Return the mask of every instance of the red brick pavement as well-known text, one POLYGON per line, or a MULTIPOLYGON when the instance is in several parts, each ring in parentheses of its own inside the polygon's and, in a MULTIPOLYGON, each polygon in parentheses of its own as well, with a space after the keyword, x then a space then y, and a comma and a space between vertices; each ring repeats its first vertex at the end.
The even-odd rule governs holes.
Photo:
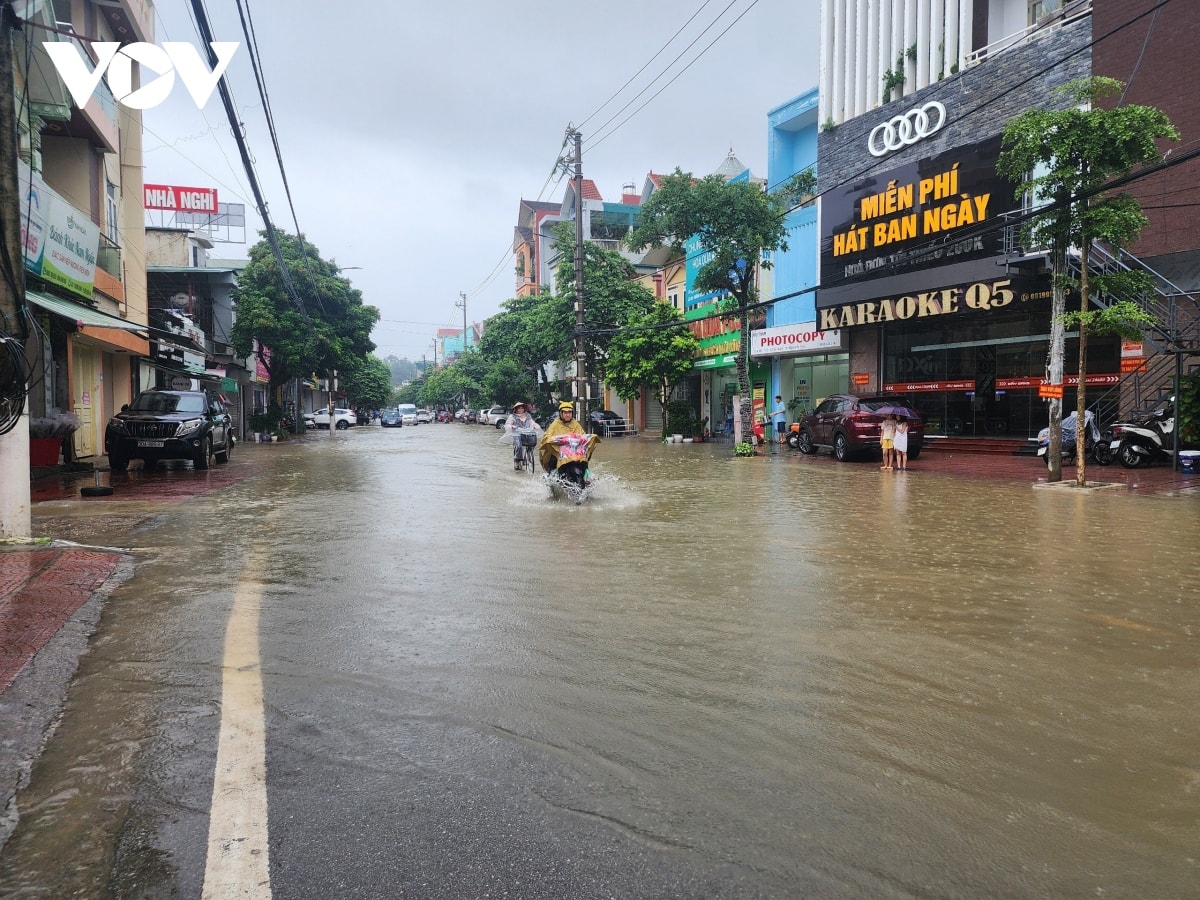
POLYGON ((119 554, 98 551, 13 548, 0 553, 0 693, 6 689, 28 663, 104 581, 113 573, 119 561, 119 554))

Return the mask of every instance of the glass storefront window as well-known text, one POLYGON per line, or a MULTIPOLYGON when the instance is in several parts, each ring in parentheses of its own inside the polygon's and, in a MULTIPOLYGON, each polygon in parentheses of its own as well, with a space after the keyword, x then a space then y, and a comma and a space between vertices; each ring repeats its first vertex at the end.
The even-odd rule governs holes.
POLYGON ((823 399, 831 394, 848 392, 849 379, 849 353, 823 354, 793 358, 791 367, 781 365, 781 395, 785 398, 785 402, 794 398, 800 404, 791 415, 791 419, 797 419, 813 408, 823 399))
MULTIPOLYGON (((938 390, 906 394, 925 417, 927 435, 1021 438, 1033 437, 1049 422, 1046 401, 1039 398, 1036 387, 1013 388, 1004 386, 1004 379, 1044 377, 1049 348, 1049 306, 1031 315, 1028 308, 982 316, 930 319, 890 324, 883 329, 882 384, 911 384, 925 382, 970 382, 974 389, 938 390)), ((1089 341, 1088 366, 1090 373, 1118 373, 1120 344, 1116 337, 1092 337, 1089 341)), ((1078 333, 1069 333, 1063 369, 1068 375, 1078 371, 1078 333)), ((1069 388, 1064 395, 1064 409, 1074 409, 1075 392, 1069 388)), ((1088 390, 1089 404, 1103 396, 1101 388, 1088 390)))

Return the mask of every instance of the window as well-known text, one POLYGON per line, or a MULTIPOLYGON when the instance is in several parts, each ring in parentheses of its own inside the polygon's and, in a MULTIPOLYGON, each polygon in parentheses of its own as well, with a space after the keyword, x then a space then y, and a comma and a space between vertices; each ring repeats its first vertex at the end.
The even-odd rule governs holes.
POLYGON ((1029 13, 1028 24, 1032 25, 1037 23, 1041 19, 1050 14, 1059 11, 1062 7, 1062 0, 1028 0, 1028 5, 1029 13))
POLYGON ((113 244, 119 245, 117 190, 116 185, 106 179, 106 235, 113 244))

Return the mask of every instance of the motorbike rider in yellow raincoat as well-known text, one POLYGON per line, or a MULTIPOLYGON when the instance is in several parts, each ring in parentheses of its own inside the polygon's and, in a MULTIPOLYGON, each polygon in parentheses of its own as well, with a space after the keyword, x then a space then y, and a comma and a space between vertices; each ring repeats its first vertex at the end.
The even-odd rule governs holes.
MULTIPOLYGON (((548 424, 540 440, 538 447, 539 461, 545 471, 553 473, 558 463, 558 449, 552 438, 560 435, 569 434, 586 435, 584 427, 574 419, 574 403, 564 401, 559 404, 559 416, 548 424)), ((596 437, 592 436, 593 443, 596 437)))

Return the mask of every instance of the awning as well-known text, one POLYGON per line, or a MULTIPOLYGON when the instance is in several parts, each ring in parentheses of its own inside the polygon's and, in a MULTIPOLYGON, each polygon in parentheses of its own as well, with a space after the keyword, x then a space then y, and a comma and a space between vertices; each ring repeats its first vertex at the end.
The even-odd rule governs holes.
POLYGON ((155 359, 151 358, 146 360, 152 367, 167 373, 195 379, 217 383, 221 382, 222 379, 218 376, 203 370, 194 370, 186 367, 165 365, 155 359))
POLYGON ((143 331, 147 329, 147 325, 131 322, 122 318, 106 314, 88 306, 27 289, 25 295, 27 301, 43 309, 72 321, 79 327, 88 326, 119 329, 127 331, 143 331))

